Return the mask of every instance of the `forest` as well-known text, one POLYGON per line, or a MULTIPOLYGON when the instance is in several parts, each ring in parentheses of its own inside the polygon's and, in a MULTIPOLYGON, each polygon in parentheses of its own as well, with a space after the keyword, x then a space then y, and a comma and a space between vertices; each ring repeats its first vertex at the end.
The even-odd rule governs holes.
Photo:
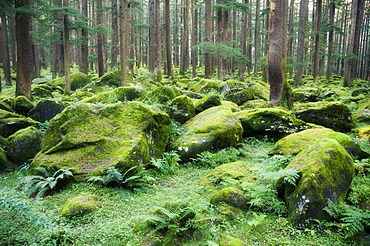
POLYGON ((370 245, 370 0, 162 0, 0 0, 0 245, 70 246, 75 245, 221 246, 268 245, 370 245))

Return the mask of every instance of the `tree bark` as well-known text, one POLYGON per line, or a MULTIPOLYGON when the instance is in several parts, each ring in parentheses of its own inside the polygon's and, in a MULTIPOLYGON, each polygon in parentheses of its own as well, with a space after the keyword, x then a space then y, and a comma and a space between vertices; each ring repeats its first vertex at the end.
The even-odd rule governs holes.
POLYGON ((321 25, 322 5, 322 0, 317 0, 316 5, 315 25, 315 43, 314 47, 313 66, 313 74, 314 82, 316 82, 319 74, 319 58, 320 42, 320 38, 321 36, 320 31, 321 25))
POLYGON ((295 85, 300 85, 302 80, 303 67, 304 57, 305 46, 306 26, 308 18, 308 6, 309 0, 301 0, 300 4, 299 19, 298 37, 297 52, 297 63, 294 80, 295 85))
POLYGON ((165 11, 164 15, 165 21, 165 40, 166 60, 166 70, 168 77, 172 78, 172 54, 171 35, 171 26, 170 21, 171 23, 170 16, 170 2, 169 0, 165 0, 164 5, 165 11))
POLYGON ((257 66, 257 65, 259 57, 259 52, 260 32, 260 23, 259 19, 260 15, 260 0, 256 0, 256 7, 255 26, 255 32, 254 34, 255 38, 254 43, 255 41, 254 52, 255 52, 254 57, 254 74, 256 77, 258 69, 257 66))
POLYGON ((120 54, 121 82, 122 87, 127 85, 126 74, 127 61, 126 63, 127 57, 127 39, 128 41, 127 32, 127 17, 126 8, 128 7, 127 0, 120 0, 120 50, 120 54))
POLYGON ((326 79, 329 80, 332 73, 332 62, 333 44, 334 25, 335 9, 336 7, 335 2, 335 1, 330 1, 329 6, 329 23, 330 27, 328 39, 328 51, 327 64, 326 79))
POLYGON ((31 91, 31 76, 30 59, 31 53, 30 40, 30 36, 29 32, 30 28, 30 23, 29 25, 31 19, 30 14, 25 11, 17 11, 17 8, 25 8, 30 7, 29 0, 16 0, 15 3, 16 12, 15 16, 16 32, 17 61, 18 66, 17 66, 16 89, 15 95, 18 96, 22 95, 30 99, 32 98, 31 91))
POLYGON ((117 64, 117 54, 118 48, 117 50, 118 44, 118 26, 117 19, 118 21, 117 12, 117 0, 112 0, 112 32, 113 30, 112 37, 111 58, 111 66, 112 68, 116 66, 117 64))
POLYGON ((10 62, 8 38, 7 23, 7 19, 5 14, 3 14, 2 16, 1 14, 2 30, 2 37, 3 45, 2 43, 3 51, 3 68, 5 79, 6 86, 7 85, 12 85, 11 81, 10 62))
POLYGON ((150 25, 149 32, 149 70, 152 74, 152 79, 155 81, 161 81, 162 76, 161 71, 161 65, 160 60, 161 62, 160 43, 160 5, 159 0, 149 0, 149 21, 150 25))
MULTIPOLYGON (((103 35, 101 31, 102 30, 98 30, 97 37, 97 48, 98 66, 98 76, 100 77, 104 75, 105 69, 104 59, 103 40, 103 35)), ((102 0, 97 0, 97 24, 98 26, 102 25, 102 0)))
POLYGON ((189 66, 189 0, 183 0, 183 32, 181 40, 182 40, 181 50, 180 63, 180 74, 185 74, 189 66))
MULTIPOLYGON (((212 40, 211 36, 212 28, 212 7, 211 0, 205 0, 205 40, 206 44, 210 44, 212 40)), ((210 52, 207 48, 205 51, 204 57, 205 69, 205 78, 209 80, 212 76, 212 60, 210 52)))
MULTIPOLYGON (((80 71, 83 73, 88 74, 88 31, 87 26, 88 28, 88 23, 86 20, 86 26, 82 28, 82 34, 81 55, 80 71)), ((86 17, 88 16, 88 3, 87 5, 88 0, 82 0, 82 15, 86 17)))
MULTIPOLYGON (((197 42, 198 26, 198 10, 196 9, 195 2, 192 2, 191 0, 192 12, 192 20, 191 22, 192 24, 191 45, 193 47, 195 46, 197 42)), ((191 51, 192 72, 192 76, 193 78, 197 76, 197 69, 196 71, 197 65, 197 52, 195 48, 192 48, 191 51)))
MULTIPOLYGON (((69 22, 69 17, 67 12, 64 16, 64 59, 65 85, 65 89, 64 93, 67 95, 70 94, 71 90, 70 71, 71 57, 70 46, 70 42, 69 35, 70 37, 69 22)), ((68 0, 63 0, 63 6, 67 8, 69 4, 68 0)))

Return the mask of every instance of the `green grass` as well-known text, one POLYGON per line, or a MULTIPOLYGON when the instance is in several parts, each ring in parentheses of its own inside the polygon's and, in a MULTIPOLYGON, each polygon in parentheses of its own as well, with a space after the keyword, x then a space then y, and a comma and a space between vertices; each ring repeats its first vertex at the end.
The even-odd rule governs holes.
POLYGON ((144 220, 154 208, 179 202, 190 203, 197 213, 196 219, 209 218, 222 218, 221 223, 208 223, 179 239, 175 245, 206 245, 210 246, 217 245, 222 235, 228 235, 241 239, 248 245, 362 245, 346 238, 335 224, 319 224, 314 228, 302 230, 298 230, 291 227, 283 215, 251 209, 247 211, 239 211, 237 217, 233 219, 224 217, 209 202, 213 192, 207 188, 199 185, 200 180, 214 167, 215 163, 219 165, 229 161, 245 160, 258 172, 273 172, 285 167, 288 160, 284 157, 270 157, 266 154, 273 143, 250 139, 236 148, 230 148, 219 153, 208 153, 206 157, 202 156, 190 163, 181 164, 170 174, 160 174, 153 172, 156 179, 155 183, 150 189, 130 191, 119 188, 110 188, 84 183, 72 183, 60 192, 40 199, 29 198, 23 193, 17 189, 19 182, 30 172, 22 171, 0 175, 0 219, 3 223, 0 227, 0 245, 87 245, 91 246, 104 245, 109 246, 128 245, 132 246, 145 245, 155 241, 156 235, 149 237, 140 229, 136 225, 144 220), (79 217, 69 219, 59 216, 59 211, 64 202, 70 197, 78 194, 91 194, 101 198, 103 206, 95 212, 79 217))

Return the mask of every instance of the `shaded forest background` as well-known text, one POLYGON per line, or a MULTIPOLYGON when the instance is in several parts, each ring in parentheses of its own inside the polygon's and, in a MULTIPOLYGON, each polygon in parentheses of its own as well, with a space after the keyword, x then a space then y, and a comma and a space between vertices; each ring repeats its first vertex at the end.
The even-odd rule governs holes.
MULTIPOLYGON (((262 74, 267 81, 271 47, 272 29, 278 21, 282 22, 278 42, 281 46, 282 68, 298 86, 301 82, 302 74, 313 75, 314 81, 320 76, 340 75, 344 77, 344 86, 350 86, 355 78, 368 79, 370 62, 369 15, 370 2, 366 0, 300 0, 283 1, 279 0, 193 0, 150 0, 141 2, 128 0, 8 0, 0 2, 1 27, 0 40, 1 44, 0 61, 3 65, 5 84, 12 85, 12 68, 17 74, 17 95, 24 95, 30 97, 30 85, 33 78, 41 77, 40 69, 50 69, 52 77, 65 76, 67 82, 71 66, 77 66, 82 73, 96 72, 101 76, 108 70, 121 70, 122 84, 126 85, 126 73, 135 73, 133 68, 144 66, 148 68, 154 80, 160 80, 163 74, 173 76, 172 66, 178 66, 181 74, 190 73, 194 76, 213 77, 216 70, 218 79, 222 80, 230 76, 238 76, 242 81, 247 73, 262 74), (197 66, 204 66, 204 74, 197 74, 197 66), (271 18, 275 12, 282 18, 277 20, 271 18), (281 8, 276 12, 276 6, 281 8)), ((66 82, 66 94, 70 91, 66 82)))

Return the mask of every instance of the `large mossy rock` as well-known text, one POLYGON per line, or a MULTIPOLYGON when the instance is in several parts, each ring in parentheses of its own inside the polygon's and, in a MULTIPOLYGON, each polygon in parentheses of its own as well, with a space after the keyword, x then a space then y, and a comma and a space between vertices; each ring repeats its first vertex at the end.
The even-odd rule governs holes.
POLYGON ((27 116, 37 121, 42 122, 50 121, 51 119, 61 112, 62 112, 65 107, 63 103, 52 100, 42 100, 38 102, 34 108, 30 110, 27 116))
POLYGON ((17 96, 14 101, 13 110, 14 108, 15 113, 17 113, 26 116, 29 111, 34 108, 34 106, 32 102, 27 98, 24 96, 17 96))
POLYGON ((183 161, 187 161, 204 151, 216 151, 228 147, 236 145, 242 138, 242 134, 243 130, 240 122, 237 117, 233 114, 230 108, 222 106, 210 108, 197 115, 193 118, 187 121, 183 126, 183 132, 172 144, 170 148, 177 151, 183 161))
POLYGON ((195 108, 192 101, 189 97, 185 95, 181 95, 173 99, 169 105, 168 109, 167 111, 171 118, 174 120, 183 124, 188 120, 195 116, 196 115, 195 108))
POLYGON ((314 142, 320 139, 328 138, 337 140, 351 155, 356 156, 361 158, 365 158, 369 157, 369 154, 361 150, 360 146, 347 135, 343 133, 337 132, 331 129, 327 128, 315 128, 313 129, 309 129, 296 133, 287 136, 279 140, 273 147, 269 152, 269 154, 295 155, 305 149, 314 142))
POLYGON ((131 86, 129 87, 123 87, 115 88, 114 90, 102 92, 87 98, 81 100, 80 103, 96 103, 111 104, 119 102, 129 101, 133 101, 145 95, 145 91, 144 88, 137 86, 131 86))
POLYGON ((0 135, 6 138, 13 134, 19 130, 37 124, 37 121, 35 121, 29 118, 19 115, 18 114, 3 110, 0 109, 0 135))
POLYGON ((320 90, 317 88, 300 88, 294 90, 294 101, 305 102, 315 102, 319 101, 320 97, 320 90))
POLYGON ((227 187, 220 190, 219 190, 211 197, 210 202, 213 205, 219 205, 226 204, 236 208, 245 209, 246 209, 249 201, 250 201, 250 197, 243 191, 235 187, 227 187))
POLYGON ((158 87, 152 91, 146 94, 144 101, 146 103, 150 105, 159 105, 168 106, 174 98, 181 95, 182 93, 178 88, 170 86, 161 86, 163 87, 158 87))
POLYGON ((32 126, 23 129, 18 131, 12 135, 8 137, 7 142, 7 155, 12 161, 18 165, 20 165, 28 161, 34 157, 41 149, 41 142, 43 137, 43 133, 34 127, 32 126))
POLYGON ((221 165, 217 167, 211 171, 201 180, 200 185, 212 188, 223 188, 240 183, 245 182, 252 182, 255 176, 252 171, 250 166, 247 162, 239 161, 237 162, 233 162, 221 165))
POLYGON ((286 136, 292 133, 294 133, 310 128, 305 122, 296 118, 289 112, 281 109, 273 108, 262 108, 260 109, 246 110, 234 113, 240 120, 242 124, 244 130, 243 137, 254 137, 261 138, 265 136, 276 140, 286 136))
POLYGON ((159 157, 165 150, 169 137, 171 125, 171 120, 167 114, 145 104, 138 102, 131 102, 127 103, 119 103, 106 105, 86 104, 76 104, 68 107, 58 115, 52 119, 43 139, 41 146, 41 150, 32 163, 33 166, 43 166, 55 169, 59 169, 63 167, 75 167, 75 173, 99 175, 108 168, 113 166, 120 170, 124 170, 133 166, 142 165, 148 163, 151 157, 159 157))
POLYGON ((99 199, 99 198, 94 196, 88 195, 80 195, 69 198, 66 202, 65 202, 60 211, 60 215, 65 217, 69 217, 80 216, 90 213, 100 208, 103 204, 99 199))
POLYGON ((199 81, 193 81, 189 83, 188 88, 189 90, 205 94, 212 92, 220 92, 222 89, 223 84, 221 81, 208 79, 202 79, 199 81))
POLYGON ((344 103, 338 102, 312 102, 310 103, 306 103, 295 106, 293 110, 296 117, 306 122, 317 124, 341 132, 349 132, 354 127, 354 123, 352 117, 351 111, 344 103))
POLYGON ((220 106, 222 103, 220 95, 215 93, 211 92, 201 99, 194 104, 196 105, 194 105, 196 113, 199 113, 209 108, 216 106, 220 106))
POLYGON ((284 197, 288 210, 288 219, 295 227, 302 227, 310 223, 309 219, 326 220, 332 219, 324 209, 328 204, 328 199, 335 203, 345 200, 348 191, 354 175, 354 163, 352 158, 339 142, 334 139, 322 139, 315 142, 299 153, 285 169, 294 169, 300 172, 300 177, 295 186, 283 180, 279 180, 277 189, 280 195, 284 197))
POLYGON ((224 98, 225 96, 225 99, 235 103, 240 106, 249 100, 251 100, 255 99, 254 92, 252 88, 234 88, 236 89, 231 89, 225 93, 224 98))
POLYGON ((7 171, 13 171, 15 170, 15 166, 14 165, 8 158, 5 150, 1 147, 0 148, 0 172, 7 171))
POLYGON ((370 142, 370 126, 367 126, 363 127, 356 129, 356 134, 359 138, 364 139, 370 142))
POLYGON ((52 87, 46 84, 38 84, 36 85, 32 85, 32 90, 31 92, 33 97, 37 97, 42 98, 52 97, 54 91, 52 87))
MULTIPOLYGON (((76 90, 82 88, 88 84, 91 83, 91 78, 87 75, 83 73, 79 72, 71 74, 70 78, 71 90, 76 90)), ((55 88, 59 87, 64 88, 65 86, 65 79, 64 77, 60 77, 49 81, 49 82, 46 83, 53 88, 55 88)))

